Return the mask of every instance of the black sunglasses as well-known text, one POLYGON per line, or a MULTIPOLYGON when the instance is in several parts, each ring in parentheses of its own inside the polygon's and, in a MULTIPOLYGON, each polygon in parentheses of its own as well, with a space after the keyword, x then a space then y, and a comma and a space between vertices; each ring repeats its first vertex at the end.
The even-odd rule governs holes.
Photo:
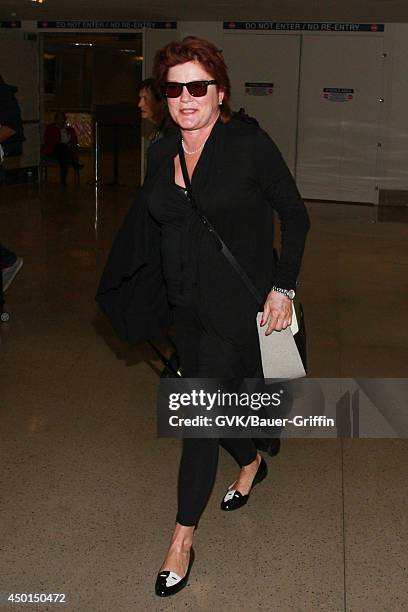
POLYGON ((163 95, 168 98, 178 98, 182 93, 184 85, 191 96, 196 97, 202 97, 206 95, 208 89, 208 85, 217 84, 217 80, 199 80, 186 83, 174 82, 165 82, 161 84, 161 90, 163 95))

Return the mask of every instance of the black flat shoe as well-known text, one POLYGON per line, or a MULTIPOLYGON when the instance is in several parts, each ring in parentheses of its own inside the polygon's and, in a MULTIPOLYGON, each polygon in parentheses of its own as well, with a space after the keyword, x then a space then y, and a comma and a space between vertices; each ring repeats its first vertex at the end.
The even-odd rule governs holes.
POLYGON ((167 597, 175 594, 182 590, 187 584, 189 576, 195 557, 193 548, 191 548, 188 568, 185 576, 181 578, 179 575, 174 572, 166 570, 159 573, 156 580, 155 587, 155 594, 161 597, 167 597))
POLYGON ((254 486, 262 481, 266 477, 268 470, 267 465, 263 458, 262 458, 258 468, 251 487, 250 492, 246 495, 241 494, 238 490, 232 489, 228 490, 221 503, 221 509, 224 511, 230 511, 238 509, 245 505, 248 501, 251 492, 254 486))

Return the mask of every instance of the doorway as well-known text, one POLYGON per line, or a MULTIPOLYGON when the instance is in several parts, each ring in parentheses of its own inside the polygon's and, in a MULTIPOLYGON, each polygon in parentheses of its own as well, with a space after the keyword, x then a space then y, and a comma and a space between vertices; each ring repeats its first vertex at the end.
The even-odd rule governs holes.
MULTIPOLYGON (((95 180, 95 155, 97 150, 98 181, 104 183, 134 185, 140 185, 141 123, 137 106, 138 98, 138 83, 142 80, 143 49, 142 34, 47 33, 42 35, 42 134, 46 125, 52 123, 56 110, 62 110, 66 113, 68 122, 76 131, 80 149, 80 160, 84 167, 81 171, 81 180, 90 181, 95 180)), ((47 173, 50 181, 59 181, 58 168, 51 168, 47 173)))
POLYGON ((376 190, 377 174, 378 143, 381 126, 382 99, 383 37, 347 36, 306 36, 303 41, 299 114, 297 181, 303 197, 310 199, 317 199, 377 203, 378 194, 376 190))

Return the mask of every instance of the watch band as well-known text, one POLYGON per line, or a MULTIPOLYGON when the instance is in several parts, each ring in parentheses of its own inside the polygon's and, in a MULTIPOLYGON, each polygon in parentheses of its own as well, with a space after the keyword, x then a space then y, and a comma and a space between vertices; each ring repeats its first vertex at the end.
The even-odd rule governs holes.
POLYGON ((287 297, 292 300, 294 299, 296 294, 294 289, 285 289, 278 287, 274 286, 273 285, 271 290, 274 291, 281 293, 287 297))

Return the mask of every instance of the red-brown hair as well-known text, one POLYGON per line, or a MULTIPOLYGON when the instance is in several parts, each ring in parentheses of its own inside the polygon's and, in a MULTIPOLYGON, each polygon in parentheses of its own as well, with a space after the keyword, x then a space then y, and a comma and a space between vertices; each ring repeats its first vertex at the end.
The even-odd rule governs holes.
POLYGON ((180 41, 173 41, 157 52, 154 59, 153 68, 153 77, 156 81, 159 87, 161 83, 166 82, 168 71, 171 67, 191 61, 196 61, 201 64, 204 68, 218 84, 218 88, 224 93, 223 103, 220 107, 221 119, 224 123, 228 122, 232 113, 230 104, 231 88, 226 65, 221 51, 214 45, 208 41, 195 37, 189 36, 180 41))

